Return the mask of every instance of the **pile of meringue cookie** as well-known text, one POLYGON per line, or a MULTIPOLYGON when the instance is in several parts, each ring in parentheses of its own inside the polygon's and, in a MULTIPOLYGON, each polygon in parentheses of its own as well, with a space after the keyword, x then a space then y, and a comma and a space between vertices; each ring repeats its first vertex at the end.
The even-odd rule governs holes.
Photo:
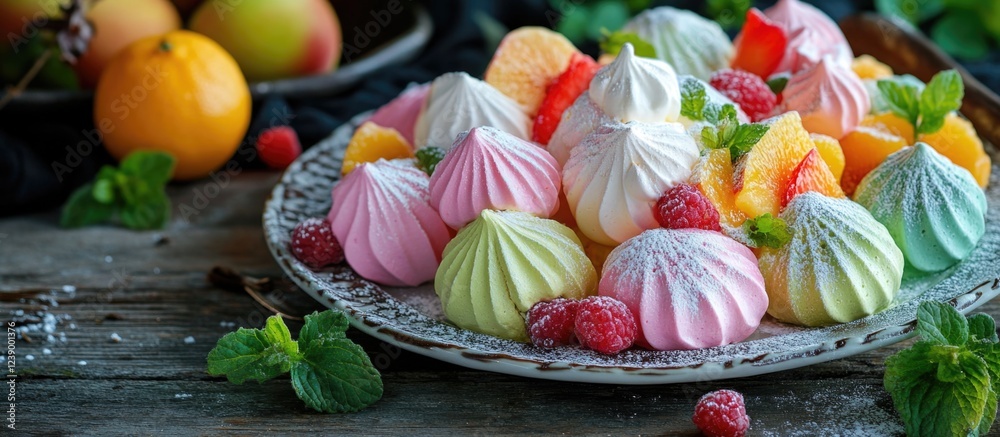
MULTIPOLYGON (((431 280, 448 322, 464 329, 517 341, 530 341, 525 316, 538 302, 602 295, 622 301, 635 318, 639 346, 659 350, 701 349, 742 341, 752 334, 767 314, 782 322, 805 326, 820 326, 853 321, 887 309, 898 294, 904 270, 941 271, 968 257, 985 231, 986 200, 982 189, 969 172, 919 141, 892 154, 862 179, 851 200, 836 186, 836 194, 806 190, 783 203, 787 181, 753 180, 741 173, 754 166, 767 175, 767 165, 799 165, 818 137, 840 140, 856 129, 871 111, 872 87, 852 70, 855 57, 838 27, 822 12, 797 0, 782 0, 761 15, 787 35, 787 46, 770 76, 788 78, 770 114, 762 120, 708 84, 716 71, 732 68, 742 41, 732 42, 717 24, 688 11, 665 7, 644 11, 623 28, 655 48, 656 58, 641 57, 632 43, 568 73, 581 54, 561 36, 542 28, 517 28, 501 44, 482 81, 462 72, 444 74, 428 85, 412 88, 376 112, 371 121, 399 132, 417 150, 434 147, 447 151, 430 173, 413 159, 375 159, 357 166, 333 187, 328 221, 350 267, 363 279, 389 286, 418 286, 431 280), (705 92, 706 105, 734 106, 739 124, 755 122, 771 128, 755 147, 771 147, 770 156, 748 151, 741 160, 720 159, 726 181, 705 180, 718 174, 703 172, 711 154, 702 132, 707 122, 690 118, 684 93, 685 84, 705 92), (704 191, 722 216, 720 230, 663 227, 654 210, 666 192, 685 183, 704 191), (755 244, 743 223, 764 213, 787 227, 787 238, 777 247, 755 244), (739 189, 759 190, 753 199, 734 198, 739 189)), ((822 168, 836 168, 829 158, 822 168)))

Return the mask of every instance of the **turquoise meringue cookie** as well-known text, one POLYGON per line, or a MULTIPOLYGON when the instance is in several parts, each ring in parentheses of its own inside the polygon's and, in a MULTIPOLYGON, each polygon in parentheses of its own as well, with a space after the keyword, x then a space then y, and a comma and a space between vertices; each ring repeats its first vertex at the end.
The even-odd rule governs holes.
POLYGON ((919 142, 914 146, 905 148, 891 155, 860 182, 854 200, 869 210, 875 218, 886 227, 910 266, 920 271, 931 272, 943 270, 957 263, 969 255, 985 232, 986 197, 974 178, 967 170, 956 165, 925 143, 919 142))
POLYGON ((671 7, 664 6, 647 10, 637 15, 624 26, 623 31, 635 33, 654 47, 657 58, 670 64, 678 74, 692 76, 707 82, 714 71, 729 67, 734 51, 732 43, 721 27, 715 22, 702 17, 695 13, 671 7))
POLYGON ((760 248, 759 261, 769 299, 768 313, 780 321, 807 326, 821 326, 852 321, 880 312, 889 306, 899 292, 904 266, 903 256, 884 226, 877 222, 866 209, 848 199, 831 198, 815 192, 810 192, 796 196, 779 216, 785 220, 792 235, 791 240, 779 249, 760 248))
POLYGON ((434 281, 435 290, 441 301, 443 310, 448 319, 460 328, 518 341, 528 341, 525 324, 525 313, 536 303, 561 297, 577 299, 596 293, 597 273, 574 232, 557 221, 539 218, 525 212, 483 210, 478 218, 460 230, 456 236, 446 247, 434 281))

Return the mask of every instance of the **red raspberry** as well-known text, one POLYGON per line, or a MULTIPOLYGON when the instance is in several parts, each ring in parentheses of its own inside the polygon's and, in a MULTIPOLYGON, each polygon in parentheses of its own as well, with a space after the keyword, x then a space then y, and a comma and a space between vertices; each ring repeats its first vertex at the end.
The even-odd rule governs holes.
POLYGON ((688 184, 679 184, 668 190, 657 202, 654 208, 654 216, 659 224, 664 228, 675 229, 694 228, 721 232, 720 219, 718 211, 706 196, 693 186, 688 184))
POLYGON ((302 152, 302 148, 296 133, 291 127, 285 126, 276 126, 268 129, 262 132, 257 139, 256 144, 256 148, 261 159, 270 167, 276 169, 284 169, 294 161, 302 152))
POLYGON ((632 346, 637 337, 637 326, 633 315, 625 304, 613 298, 606 296, 597 296, 584 299, 579 303, 575 324, 575 334, 583 346, 604 354, 615 354, 632 346))
POLYGON ((692 419, 695 424, 704 435, 710 437, 743 437, 750 427, 750 420, 745 409, 744 398, 740 393, 730 390, 718 390, 704 395, 697 403, 692 419))
POLYGON ((344 253, 342 247, 334 236, 330 222, 323 218, 313 218, 305 219, 292 230, 290 248, 295 258, 313 268, 319 268, 327 265, 341 263, 344 259, 344 253))
POLYGON ((777 104, 777 97, 762 78, 746 71, 727 69, 714 73, 710 81, 711 86, 733 101, 755 122, 768 118, 777 104))
POLYGON ((530 309, 527 315, 527 326, 529 335, 533 344, 539 347, 550 348, 572 344, 574 339, 574 327, 579 301, 561 298, 550 301, 539 302, 530 309))

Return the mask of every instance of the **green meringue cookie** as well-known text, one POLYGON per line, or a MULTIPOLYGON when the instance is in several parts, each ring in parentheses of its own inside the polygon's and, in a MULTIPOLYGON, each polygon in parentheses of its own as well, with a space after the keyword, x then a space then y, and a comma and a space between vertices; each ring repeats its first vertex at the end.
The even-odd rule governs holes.
POLYGON ((571 229, 554 220, 543 219, 524 212, 484 210, 478 218, 460 230, 456 236, 445 248, 442 261, 437 271, 434 284, 445 314, 450 321, 461 328, 512 340, 527 341, 528 337, 525 325, 525 314, 535 303, 561 297, 578 299, 595 293, 597 283, 597 275, 592 263, 585 254, 579 239, 571 229))
POLYGON ((900 288, 904 264, 903 256, 884 226, 877 222, 865 208, 847 199, 830 198, 812 191, 795 197, 780 215, 787 224, 792 236, 791 240, 779 249, 764 248, 760 251, 759 262, 769 299, 768 313, 780 321, 807 326, 818 326, 849 322, 882 311, 890 305, 900 288))
POLYGON ((891 155, 861 181, 855 194, 855 200, 870 211, 875 218, 886 227, 910 266, 917 270, 928 272, 944 270, 968 256, 985 232, 986 196, 968 170, 956 165, 925 143, 919 142, 915 146, 905 148, 891 155))
POLYGON ((729 67, 734 53, 734 48, 728 36, 718 24, 693 12, 666 6, 646 10, 633 18, 624 26, 623 31, 635 33, 642 39, 655 47, 657 58, 670 64, 679 75, 691 75, 703 81, 709 81, 713 72, 729 67))

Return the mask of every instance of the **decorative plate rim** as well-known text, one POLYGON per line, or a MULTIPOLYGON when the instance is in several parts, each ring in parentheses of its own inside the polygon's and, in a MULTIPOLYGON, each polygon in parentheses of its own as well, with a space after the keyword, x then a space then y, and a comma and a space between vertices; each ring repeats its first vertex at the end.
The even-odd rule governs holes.
MULTIPOLYGON (((370 115, 368 110, 339 127, 327 138, 304 153, 286 171, 266 202, 263 215, 265 239, 273 257, 294 282, 321 304, 346 312, 354 327, 376 338, 406 350, 469 368, 542 379, 615 384, 660 384, 736 378, 782 371, 847 357, 905 340, 914 335, 916 306, 923 300, 936 300, 949 303, 963 313, 967 313, 1000 294, 1000 213, 994 200, 987 214, 987 233, 969 258, 943 273, 935 275, 936 283, 925 291, 878 314, 852 322, 820 328, 795 328, 794 332, 717 347, 692 351, 659 351, 631 350, 615 356, 606 356, 576 348, 539 349, 533 346, 460 329, 422 314, 409 305, 396 299, 378 285, 360 278, 347 266, 314 271, 297 261, 287 249, 288 235, 297 222, 309 216, 324 215, 330 204, 330 189, 338 179, 343 150, 355 128, 370 115), (970 290, 965 292, 947 292, 953 287, 970 290), (978 266, 986 266, 983 273, 972 272, 978 266), (787 348, 777 348, 783 341, 791 342, 787 348), (325 187, 317 186, 315 178, 327 183, 325 187), (996 247, 992 254, 986 246, 996 247)), ((995 171, 994 180, 988 193, 1000 194, 995 171)))

